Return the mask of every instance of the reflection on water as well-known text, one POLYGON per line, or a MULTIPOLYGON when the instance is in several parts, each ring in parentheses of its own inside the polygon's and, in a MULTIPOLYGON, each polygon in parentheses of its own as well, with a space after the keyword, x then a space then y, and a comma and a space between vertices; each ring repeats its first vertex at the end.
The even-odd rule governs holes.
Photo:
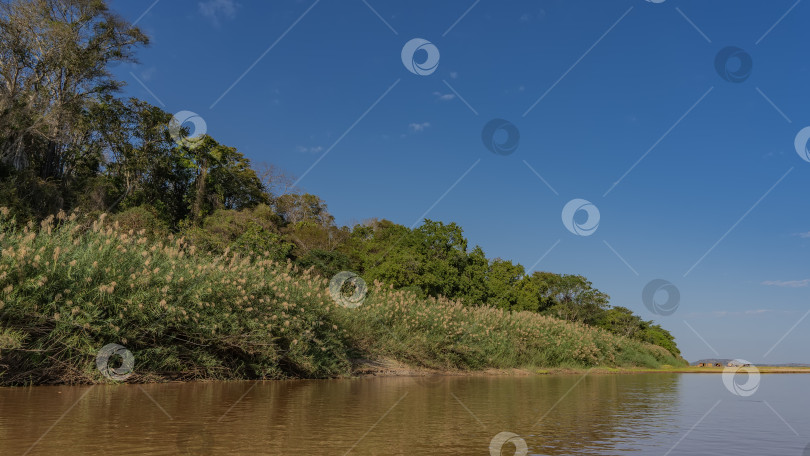
POLYGON ((647 454, 737 454, 748 455, 781 454, 801 456, 810 438, 810 421, 806 391, 810 375, 772 375, 764 377, 757 395, 745 398, 730 395, 717 375, 642 374, 620 375, 443 378, 432 383, 410 378, 371 378, 350 380, 208 383, 0 389, 0 454, 54 455, 125 454, 219 454, 456 455, 488 455, 491 440, 502 431, 518 435, 502 447, 503 454, 513 455, 518 440, 525 441, 528 454, 556 455, 647 454))

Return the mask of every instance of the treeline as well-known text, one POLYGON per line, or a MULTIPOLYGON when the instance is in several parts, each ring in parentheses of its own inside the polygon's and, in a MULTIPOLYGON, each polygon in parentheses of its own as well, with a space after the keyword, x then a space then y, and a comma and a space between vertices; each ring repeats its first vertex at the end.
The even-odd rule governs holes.
POLYGON ((180 140, 168 130, 172 115, 141 100, 118 96, 123 83, 109 72, 113 63, 133 61, 136 47, 148 44, 147 36, 108 9, 102 0, 1 0, 0 5, 0 206, 9 206, 17 221, 40 220, 61 210, 90 214, 108 212, 124 227, 145 229, 154 236, 177 232, 202 249, 215 253, 228 251, 269 252, 273 259, 290 261, 328 277, 342 270, 353 270, 370 282, 376 280, 426 296, 442 296, 472 306, 489 306, 509 310, 526 310, 603 328, 610 332, 663 347, 678 356, 673 336, 658 325, 634 315, 628 308, 610 306, 609 297, 581 276, 539 272, 527 274, 523 266, 501 259, 488 259, 480 247, 470 248, 459 225, 428 220, 413 230, 386 220, 372 220, 350 227, 337 227, 324 202, 315 195, 296 193, 285 176, 270 166, 257 172, 244 155, 206 135, 180 140))

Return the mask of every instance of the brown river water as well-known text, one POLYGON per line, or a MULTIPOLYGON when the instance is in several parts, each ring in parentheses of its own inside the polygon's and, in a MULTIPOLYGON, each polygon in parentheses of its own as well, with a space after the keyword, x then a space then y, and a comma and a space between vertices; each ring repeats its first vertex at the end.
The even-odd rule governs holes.
POLYGON ((755 393, 747 396, 733 394, 718 374, 673 374, 579 375, 512 377, 368 378, 337 380, 189 383, 63 387, 0 388, 0 454, 4 455, 499 455, 757 455, 810 455, 810 375, 762 375, 755 393))

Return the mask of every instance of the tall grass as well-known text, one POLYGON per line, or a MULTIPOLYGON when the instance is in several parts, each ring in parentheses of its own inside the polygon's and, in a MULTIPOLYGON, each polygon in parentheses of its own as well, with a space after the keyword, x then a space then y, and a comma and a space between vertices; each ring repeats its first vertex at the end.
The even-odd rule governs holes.
POLYGON ((325 278, 270 259, 260 251, 246 256, 227 252, 218 256, 198 250, 181 237, 152 238, 146 232, 123 229, 103 217, 93 220, 60 214, 35 225, 18 228, 5 209, 0 208, 0 384, 105 382, 94 361, 100 348, 112 342, 125 346, 135 356, 135 371, 130 380, 328 377, 351 375, 352 358, 390 357, 408 364, 440 368, 474 369, 487 367, 553 366, 647 366, 681 363, 664 349, 608 334, 604 331, 525 312, 513 313, 487 308, 465 307, 458 303, 434 299, 420 300, 409 294, 373 283, 363 305, 353 310, 339 306, 330 297, 325 278))
POLYGON ((379 284, 375 284, 375 293, 369 297, 361 308, 354 309, 353 313, 340 312, 344 327, 350 328, 352 346, 412 364, 436 368, 478 369, 535 366, 549 367, 630 366, 658 367, 662 365, 680 365, 685 363, 664 348, 615 335, 601 329, 581 324, 568 322, 526 311, 514 312, 488 307, 470 307, 449 300, 429 298, 421 300, 406 292, 389 290, 379 284))

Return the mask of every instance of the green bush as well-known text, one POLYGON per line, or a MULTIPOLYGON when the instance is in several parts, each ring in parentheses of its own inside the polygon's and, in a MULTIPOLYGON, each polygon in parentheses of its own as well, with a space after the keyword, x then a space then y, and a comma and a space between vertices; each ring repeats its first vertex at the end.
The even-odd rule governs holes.
POLYGON ((270 207, 265 205, 259 205, 255 208, 240 210, 218 210, 204 219, 201 226, 190 226, 183 230, 182 234, 188 238, 191 243, 202 250, 216 254, 221 254, 227 251, 249 255, 260 252, 266 253, 269 258, 281 262, 286 261, 295 245, 283 240, 278 231, 277 226, 280 220, 270 207))

